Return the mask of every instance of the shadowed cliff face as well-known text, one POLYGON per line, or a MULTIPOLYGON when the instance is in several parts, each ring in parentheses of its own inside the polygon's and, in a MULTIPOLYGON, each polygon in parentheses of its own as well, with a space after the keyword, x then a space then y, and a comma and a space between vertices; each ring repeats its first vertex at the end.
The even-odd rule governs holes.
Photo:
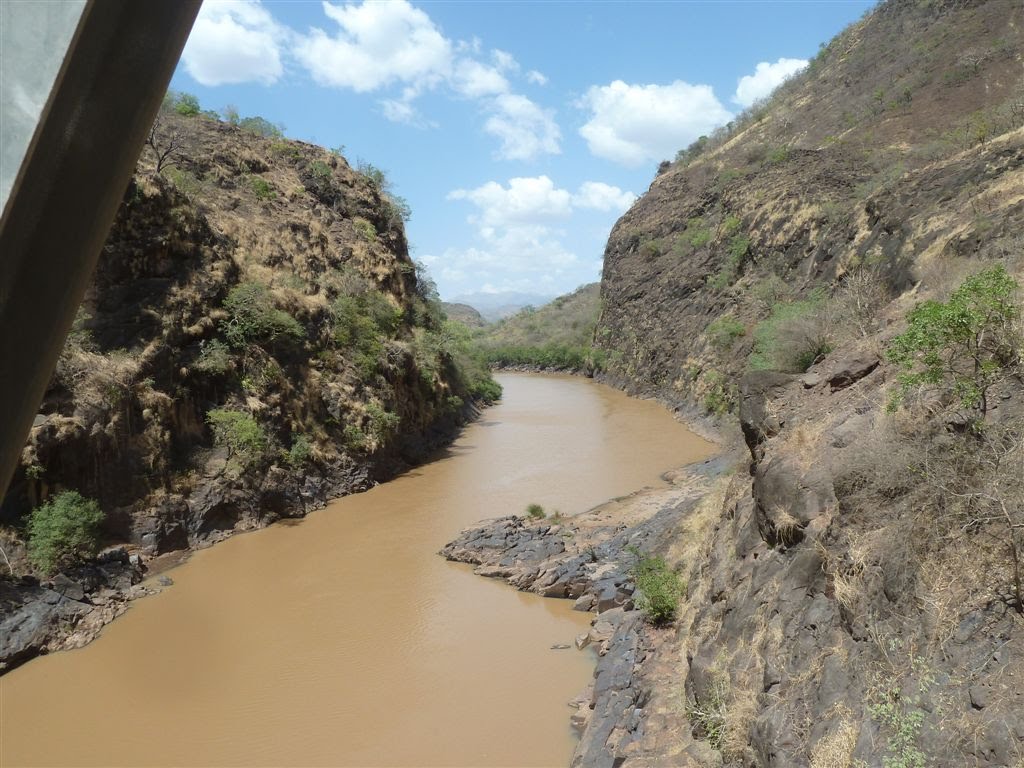
POLYGON ((650 716, 682 733, 637 741, 613 756, 641 766, 675 755, 682 764, 764 766, 949 765, 1018 766, 1024 749, 1019 686, 1024 630, 1014 583, 1022 542, 1013 525, 978 510, 996 499, 1009 511, 1024 504, 1022 441, 1024 404, 1018 349, 997 361, 1006 369, 979 422, 954 389, 936 386, 891 411, 886 407, 900 373, 885 354, 917 303, 947 300, 967 277, 998 265, 1024 283, 1024 80, 1024 11, 1017 2, 886 2, 824 47, 808 69, 725 131, 663 166, 650 189, 616 225, 607 245, 595 346, 605 354, 605 378, 633 392, 652 394, 720 417, 724 429, 740 425, 749 451, 735 478, 720 480, 715 514, 684 530, 694 549, 671 560, 690 580, 674 639, 654 655, 673 670, 643 683, 650 716))
MULTIPOLYGON (((343 157, 304 143, 258 136, 208 118, 162 114, 128 189, 74 328, 23 453, 23 461, 2 508, 2 522, 16 527, 29 510, 61 490, 72 489, 99 501, 106 514, 103 542, 128 542, 151 554, 193 546, 239 527, 251 527, 322 504, 329 497, 364 488, 436 445, 465 415, 474 396, 440 330, 444 318, 409 258, 399 209, 370 174, 353 171, 343 157), (156 172, 157 155, 166 153, 161 170, 156 172)), ((8 541, 8 554, 18 561, 23 548, 8 541)))

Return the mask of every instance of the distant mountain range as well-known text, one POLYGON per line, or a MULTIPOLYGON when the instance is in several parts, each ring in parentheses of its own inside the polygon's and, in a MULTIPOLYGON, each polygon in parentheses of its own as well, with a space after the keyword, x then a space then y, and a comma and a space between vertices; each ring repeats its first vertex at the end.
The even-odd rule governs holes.
POLYGON ((510 316, 527 306, 539 307, 550 302, 556 296, 516 292, 510 292, 465 294, 451 298, 448 302, 468 305, 476 309, 484 319, 490 322, 495 322, 510 316))

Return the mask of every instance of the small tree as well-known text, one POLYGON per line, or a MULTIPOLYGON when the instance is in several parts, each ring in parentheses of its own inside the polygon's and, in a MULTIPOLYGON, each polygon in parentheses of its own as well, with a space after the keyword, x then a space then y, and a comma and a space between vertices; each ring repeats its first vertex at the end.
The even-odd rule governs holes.
POLYGON ((227 408, 218 408, 208 411, 206 420, 213 432, 214 442, 227 448, 229 459, 237 458, 243 466, 254 464, 264 455, 268 447, 268 439, 264 430, 250 414, 227 408))
POLYGON ((200 104, 198 98, 193 94, 182 92, 176 92, 172 98, 172 104, 174 111, 180 115, 190 117, 200 114, 201 110, 200 104))
POLYGON ((233 287, 224 302, 224 307, 230 314, 230 319, 223 322, 221 327, 228 342, 236 348, 242 347, 251 342, 274 342, 281 339, 297 341, 305 337, 304 328, 296 319, 286 312, 275 307, 273 301, 273 297, 267 287, 259 283, 247 282, 233 287))
POLYGON ((1020 316, 1020 306, 1017 295, 1019 286, 1000 264, 968 278, 945 303, 932 300, 918 304, 908 315, 909 329, 892 340, 887 351, 887 358, 902 369, 889 408, 893 411, 910 392, 922 388, 945 388, 952 391, 961 406, 978 411, 980 422, 988 411, 988 390, 1019 364, 1021 351, 1017 322, 1020 316))
POLYGON ((31 512, 28 527, 28 550, 29 558, 34 567, 47 574, 54 572, 57 568, 81 558, 95 555, 99 546, 99 528, 105 516, 97 502, 82 496, 76 491, 65 491, 55 496, 47 503, 31 512))
POLYGON ((156 174, 161 173, 162 169, 176 164, 181 152, 181 140, 177 130, 162 131, 162 122, 159 115, 151 128, 145 144, 153 151, 156 161, 156 174))

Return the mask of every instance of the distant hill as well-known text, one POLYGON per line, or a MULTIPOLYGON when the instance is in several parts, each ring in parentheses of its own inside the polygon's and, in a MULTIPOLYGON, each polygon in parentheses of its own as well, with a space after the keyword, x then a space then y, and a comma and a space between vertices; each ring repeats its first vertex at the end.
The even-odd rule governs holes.
POLYGON ((479 312, 473 307, 467 304, 458 303, 442 302, 442 308, 448 318, 462 323, 468 327, 473 328, 480 328, 486 325, 486 321, 479 312))
POLYGON ((530 307, 522 309, 515 314, 477 332, 476 341, 490 363, 502 366, 528 366, 547 369, 587 371, 593 368, 592 346, 594 329, 599 315, 599 284, 593 283, 581 287, 572 293, 557 298, 537 308, 530 307))
POLYGON ((507 291, 508 292, 464 294, 451 299, 452 303, 466 304, 477 309, 484 319, 489 322, 494 322, 509 317, 525 307, 531 306, 535 307, 543 305, 551 301, 553 296, 537 294, 507 291))

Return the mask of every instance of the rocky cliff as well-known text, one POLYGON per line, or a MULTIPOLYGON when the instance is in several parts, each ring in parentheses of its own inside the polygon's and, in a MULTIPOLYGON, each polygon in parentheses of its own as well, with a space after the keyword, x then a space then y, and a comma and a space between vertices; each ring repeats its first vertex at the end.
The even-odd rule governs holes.
MULTIPOLYGON (((579 762, 592 765, 867 766, 1024 766, 1024 605, 1020 590, 1024 547, 1024 403, 1019 284, 1024 276, 1024 6, 1005 0, 889 0, 826 45, 806 70, 718 133, 697 142, 663 165, 648 191, 615 226, 607 246, 595 343, 605 353, 605 376, 612 384, 718 415, 723 431, 741 433, 746 454, 733 473, 720 475, 695 511, 666 497, 664 511, 676 510, 671 534, 640 547, 665 556, 688 585, 678 619, 670 631, 627 622, 605 650, 618 657, 599 666, 579 762), (1005 294, 987 282, 1007 276, 1005 294)), ((635 587, 625 577, 617 607, 626 606, 635 587)), ((601 553, 616 574, 627 554, 601 553)))
POLYGON ((3 591, 4 636, 0 656, 23 658, 52 640, 49 630, 95 605, 104 585, 120 592, 138 578, 139 566, 151 557, 204 545, 232 532, 307 512, 336 496, 361 490, 423 456, 467 418, 490 380, 487 372, 473 367, 444 327, 438 302, 408 256, 400 201, 390 197, 376 168, 352 169, 341 154, 211 119, 164 109, 127 190, 89 290, 24 450, 21 465, 1 508, 7 578, 31 571, 25 552, 27 514, 65 490, 98 502, 104 513, 99 544, 124 547, 50 595, 29 576, 21 593, 8 582, 3 591), (28 621, 18 608, 32 602, 38 609, 28 621))

